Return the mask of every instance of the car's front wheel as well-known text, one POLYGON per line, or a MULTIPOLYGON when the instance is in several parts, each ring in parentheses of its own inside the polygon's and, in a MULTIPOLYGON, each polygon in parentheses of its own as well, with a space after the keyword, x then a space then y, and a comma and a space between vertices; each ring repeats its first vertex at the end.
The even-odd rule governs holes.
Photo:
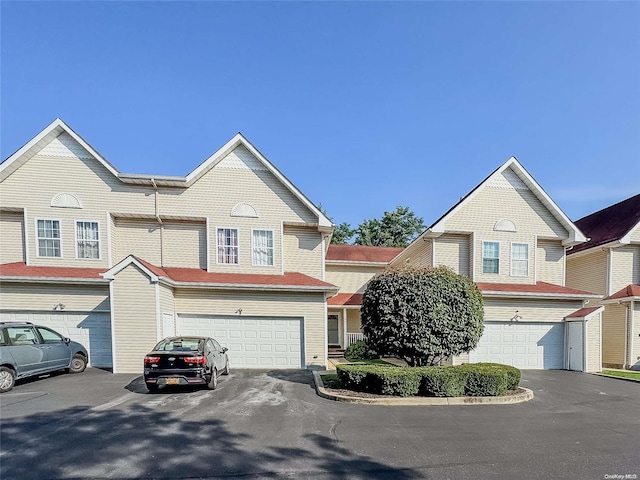
POLYGON ((208 387, 210 390, 214 390, 217 388, 218 382, 218 376, 217 369, 213 368, 211 375, 211 377, 208 383, 208 387))
POLYGON ((69 373, 79 373, 83 372, 86 368, 87 364, 87 358, 80 354, 75 354, 72 359, 71 364, 69 368, 69 373))
POLYGON ((6 367, 0 367, 0 393, 7 392, 11 390, 15 384, 15 371, 10 368, 6 367))

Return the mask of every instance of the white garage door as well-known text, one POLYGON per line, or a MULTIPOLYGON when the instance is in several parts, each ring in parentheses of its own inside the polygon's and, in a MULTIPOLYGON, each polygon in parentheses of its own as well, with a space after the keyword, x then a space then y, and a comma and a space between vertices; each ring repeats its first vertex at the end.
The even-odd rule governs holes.
POLYGON ((302 368, 303 346, 303 321, 299 318, 252 318, 179 315, 177 329, 180 334, 209 336, 216 339, 221 345, 227 347, 231 366, 235 368, 302 368))
POLYGON ((83 345, 88 351, 91 365, 97 367, 112 367, 112 350, 111 337, 110 314, 90 312, 85 313, 12 311, 14 312, 0 312, 0 321, 25 321, 49 327, 66 337, 83 345))
POLYGON ((523 369, 564 369, 564 324, 558 323, 498 322, 486 322, 484 331, 477 348, 470 353, 469 362, 493 362, 507 364, 523 369))

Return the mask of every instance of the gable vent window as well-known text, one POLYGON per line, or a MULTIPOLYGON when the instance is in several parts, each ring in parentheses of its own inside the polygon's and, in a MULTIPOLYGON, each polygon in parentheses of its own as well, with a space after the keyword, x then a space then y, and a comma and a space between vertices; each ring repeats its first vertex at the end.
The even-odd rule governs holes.
POLYGON ((61 257, 60 220, 37 220, 37 257, 61 257))
POLYGON ((274 260, 273 231, 269 230, 253 230, 252 237, 252 261, 254 266, 274 266, 274 260))
POLYGON ((238 234, 238 229, 224 228, 217 228, 217 260, 218 264, 239 264, 239 259, 238 234))
POLYGON ((75 195, 68 193, 59 193, 52 198, 51 203, 51 207, 68 208, 74 208, 78 209, 82 208, 80 201, 75 195))
POLYGON ((258 214, 255 208, 251 205, 247 203, 237 203, 232 209, 230 215, 233 217, 239 217, 258 218, 258 214))
POLYGON ((483 242, 483 274, 499 274, 499 242, 483 242))
POLYGON ((517 231, 516 228, 515 224, 511 220, 505 219, 501 219, 496 222, 494 226, 494 231, 498 231, 515 232, 517 231))
POLYGON ((76 224, 76 258, 81 259, 100 259, 99 236, 99 226, 98 222, 78 221, 76 224))
POLYGON ((511 276, 522 276, 524 277, 528 276, 528 265, 529 261, 528 252, 528 244, 517 243, 513 243, 511 247, 511 276))

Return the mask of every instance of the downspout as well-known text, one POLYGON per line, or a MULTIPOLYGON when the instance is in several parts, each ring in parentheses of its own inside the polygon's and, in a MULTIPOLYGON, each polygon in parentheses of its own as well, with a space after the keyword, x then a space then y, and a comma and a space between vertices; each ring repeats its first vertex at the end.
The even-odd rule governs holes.
POLYGON ((163 223, 159 215, 159 191, 156 183, 154 178, 151 178, 151 182, 154 188, 155 194, 154 192, 155 206, 155 217, 160 226, 160 266, 164 268, 163 243, 163 223))
POLYGON ((629 304, 628 310, 629 324, 630 331, 629 340, 629 368, 631 369, 634 364, 634 352, 633 348, 634 344, 634 334, 635 336, 634 327, 634 317, 633 319, 635 309, 634 308, 634 301, 632 300, 629 304))
POLYGON ((628 355, 629 333, 629 308, 625 305, 625 322, 624 345, 624 353, 622 369, 627 369, 628 365, 628 355))

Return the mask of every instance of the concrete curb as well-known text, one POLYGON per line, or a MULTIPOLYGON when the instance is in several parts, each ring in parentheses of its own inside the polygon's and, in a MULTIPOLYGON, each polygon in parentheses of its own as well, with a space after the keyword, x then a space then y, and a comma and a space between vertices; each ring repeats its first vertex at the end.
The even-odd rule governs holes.
POLYGON ((376 405, 422 406, 447 405, 488 405, 521 403, 530 400, 534 398, 533 391, 523 387, 519 388, 520 392, 514 395, 499 397, 397 397, 379 398, 359 397, 355 391, 353 396, 330 393, 324 386, 321 375, 331 372, 324 372, 314 371, 313 373, 317 394, 321 397, 332 400, 343 402, 376 405))
POLYGON ((640 383, 640 380, 635 379, 616 376, 605 374, 599 373, 595 373, 595 372, 592 374, 599 376, 608 378, 612 378, 614 379, 628 381, 626 382, 640 383))

